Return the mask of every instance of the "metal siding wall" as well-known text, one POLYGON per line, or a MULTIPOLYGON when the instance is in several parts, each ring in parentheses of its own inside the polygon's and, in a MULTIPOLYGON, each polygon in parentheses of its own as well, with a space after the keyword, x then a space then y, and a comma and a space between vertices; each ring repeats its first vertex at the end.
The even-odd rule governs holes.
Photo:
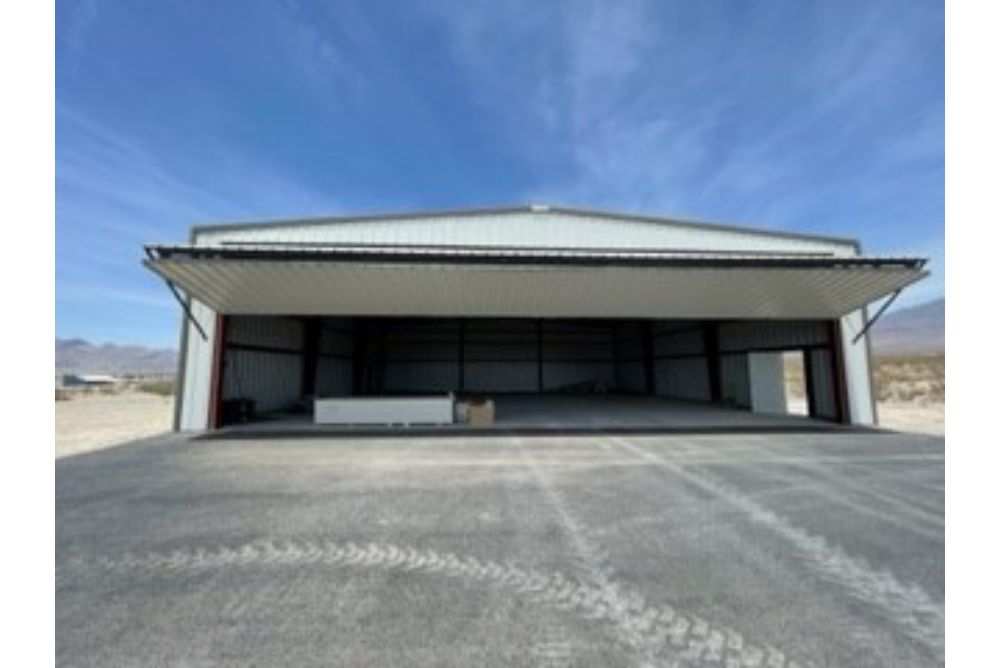
POLYGON ((566 390, 578 385, 593 384, 595 389, 611 390, 615 381, 614 350, 614 326, 607 323, 581 323, 547 322, 544 327, 543 366, 543 390, 547 392, 566 390))
POLYGON ((352 375, 353 365, 349 360, 345 360, 327 357, 320 357, 317 362, 318 366, 316 384, 316 396, 324 397, 348 396, 352 394, 352 375))
POLYGON ((813 408, 816 417, 828 419, 836 419, 836 403, 834 389, 832 358, 829 351, 822 349, 815 349, 807 352, 806 357, 806 362, 809 366, 809 370, 813 392, 813 408))
POLYGON ((654 354, 675 356, 703 354, 705 352, 703 331, 700 325, 689 325, 681 329, 671 332, 654 333, 654 354))
POLYGON ((191 311, 193 316, 205 330, 208 340, 204 340, 192 323, 186 322, 187 332, 183 384, 180 395, 181 399, 178 428, 182 431, 193 430, 205 430, 208 426, 208 412, 211 388, 212 360, 214 345, 216 315, 215 311, 198 301, 191 299, 191 311))
POLYGON ((264 352, 231 349, 227 352, 224 376, 223 399, 249 397, 255 401, 257 411, 261 413, 291 409, 300 396, 302 364, 301 356, 293 354, 264 352))
POLYGON ((826 344, 828 340, 828 330, 827 323, 823 321, 757 321, 749 322, 722 323, 719 327, 719 343, 720 351, 745 351, 757 349, 775 349, 784 348, 791 349, 805 346, 826 344))
POLYGON ((612 391, 615 381, 615 368, 613 362, 545 362, 543 370, 544 390, 548 392, 562 390, 574 385, 589 383, 593 383, 600 386, 605 391, 612 391))
POLYGON ((616 390, 628 393, 643 393, 646 389, 646 379, 644 363, 642 361, 626 362, 619 361, 615 366, 615 377, 614 386, 616 390))
POLYGON ((324 318, 321 323, 319 346, 318 353, 323 354, 350 355, 353 349, 353 324, 349 318, 324 318))
POLYGON ((865 320, 864 313, 860 310, 852 313, 841 319, 842 345, 846 388, 851 424, 870 425, 875 424, 876 420, 873 403, 874 389, 871 384, 870 361, 868 351, 867 334, 856 343, 852 343, 851 339, 863 328, 865 320))
POLYGON ((390 393, 411 393, 456 391, 459 381, 459 367, 457 362, 422 361, 402 362, 387 361, 385 366, 384 389, 390 393))
MULTIPOLYGON (((461 322, 453 320, 427 320, 385 321, 385 368, 382 388, 388 392, 412 393, 447 391, 521 393, 533 393, 539 391, 539 326, 537 321, 518 319, 483 319, 461 322), (459 379, 460 359, 464 361, 464 378, 459 379), (464 354, 459 350, 460 341, 464 341, 464 354)), ((557 392, 573 385, 587 383, 601 384, 609 391, 616 389, 616 370, 614 354, 614 324, 545 321, 542 373, 543 391, 557 392)), ((644 380, 633 367, 629 381, 638 391, 644 388, 644 380)))
POLYGON ((304 333, 302 322, 291 318, 260 316, 231 316, 228 323, 228 344, 240 344, 290 349, 298 351, 302 349, 304 333))
POLYGON ((465 391, 470 392, 484 392, 533 393, 538 391, 537 362, 466 362, 465 369, 465 391))
POLYGON ((465 366, 464 389, 469 392, 538 392, 538 374, 537 359, 538 351, 537 324, 531 321, 517 320, 491 320, 467 321, 465 328, 465 366))
POLYGON ((708 401, 710 396, 707 359, 703 356, 668 359, 657 360, 655 369, 657 394, 666 397, 708 401))
POLYGON ((254 399, 258 412, 265 412, 290 409, 300 397, 302 380, 302 349, 304 338, 304 329, 301 321, 286 318, 247 316, 230 316, 228 323, 229 331, 225 367, 223 373, 223 399, 246 397, 254 399), (238 345, 271 348, 282 350, 263 350, 241 349, 238 345))
POLYGON ((708 360, 705 354, 704 329, 699 321, 659 321, 654 324, 653 352, 655 359, 656 394, 667 397, 710 401, 711 395, 708 360))
POLYGON ((457 322, 449 320, 406 320, 402 321, 386 321, 384 325, 384 346, 385 364, 383 373, 382 388, 388 393, 432 393, 452 391, 459 386, 459 336, 457 322))
POLYGON ((745 353, 721 354, 720 363, 721 389, 722 393, 721 400, 725 403, 730 403, 745 408, 751 408, 751 400, 750 379, 748 365, 748 355, 745 353))
POLYGON ((616 390, 631 393, 640 393, 646 391, 645 350, 644 344, 645 328, 642 324, 634 323, 622 323, 615 327, 615 337, 614 354, 615 362, 614 385, 616 390))
POLYGON ((331 318, 323 320, 320 334, 316 380, 316 395, 320 397, 346 396, 352 393, 353 362, 350 357, 353 351, 353 324, 349 318, 331 318))

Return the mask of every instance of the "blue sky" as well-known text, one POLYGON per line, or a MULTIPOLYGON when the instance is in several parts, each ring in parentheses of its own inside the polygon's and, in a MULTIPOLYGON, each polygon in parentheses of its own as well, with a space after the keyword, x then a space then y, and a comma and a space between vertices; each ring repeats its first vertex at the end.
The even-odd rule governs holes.
POLYGON ((930 255, 935 275, 900 300, 902 306, 944 295, 944 12, 942 2, 902 1, 508 2, 270 1, 148 2, 58 0, 56 27, 56 336, 176 346, 178 310, 164 285, 140 266, 143 242, 183 241, 192 223, 287 216, 536 202, 678 216, 862 238, 866 252, 930 255))

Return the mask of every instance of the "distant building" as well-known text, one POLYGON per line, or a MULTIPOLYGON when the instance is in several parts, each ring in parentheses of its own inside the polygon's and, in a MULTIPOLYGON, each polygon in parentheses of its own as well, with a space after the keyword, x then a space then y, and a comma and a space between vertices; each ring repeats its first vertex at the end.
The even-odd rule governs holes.
POLYGON ((65 374, 62 378, 62 386, 67 388, 76 387, 108 387, 116 385, 119 381, 115 376, 95 374, 65 374))

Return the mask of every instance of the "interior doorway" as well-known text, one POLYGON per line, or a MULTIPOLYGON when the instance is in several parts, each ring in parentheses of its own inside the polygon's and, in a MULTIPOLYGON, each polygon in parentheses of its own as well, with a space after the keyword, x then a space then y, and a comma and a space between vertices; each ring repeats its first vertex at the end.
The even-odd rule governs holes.
POLYGON ((808 395, 805 362, 805 353, 801 350, 793 350, 782 353, 783 374, 786 402, 786 412, 791 415, 809 416, 808 395))

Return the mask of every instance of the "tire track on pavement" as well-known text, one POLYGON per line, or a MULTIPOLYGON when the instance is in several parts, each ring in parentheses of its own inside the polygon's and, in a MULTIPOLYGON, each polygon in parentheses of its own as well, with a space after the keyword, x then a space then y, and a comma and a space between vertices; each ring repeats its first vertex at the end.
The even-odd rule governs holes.
MULTIPOLYGON (((573 647, 564 620, 565 613, 549 603, 537 607, 532 616, 533 628, 528 653, 539 668, 564 668, 573 665, 573 647)), ((502 483, 503 502, 500 508, 506 521, 506 515, 517 512, 517 502, 524 497, 524 493, 529 483, 519 471, 511 472, 508 462, 510 455, 507 444, 503 448, 492 461, 492 465, 497 466, 502 483)), ((514 546, 515 553, 524 548, 522 543, 514 546)), ((515 532, 515 540, 525 538, 520 532, 515 532)), ((512 523, 517 523, 516 513, 508 519, 512 523)), ((510 600, 505 598, 503 603, 498 605, 511 605, 510 600)))
MULTIPOLYGON (((803 492, 820 497, 829 502, 878 521, 931 540, 943 540, 943 532, 927 525, 920 517, 914 517, 907 513, 902 517, 870 504, 865 504, 860 500, 838 491, 836 487, 816 485, 816 479, 822 479, 829 483, 836 483, 838 479, 823 473, 818 467, 796 464, 786 466, 784 470, 773 467, 746 465, 746 470, 751 471, 760 479, 779 485, 776 492, 803 492), (809 476, 814 476, 814 480, 809 480, 809 476), (790 472, 799 471, 798 475, 790 472), (808 482, 798 482, 804 479, 808 482)), ((760 494, 746 495, 754 499, 761 498, 760 494)))
MULTIPOLYGON (((178 549, 168 552, 125 553, 117 557, 69 558, 64 561, 63 570, 76 581, 93 574, 106 578, 186 577, 195 572, 244 568, 301 568, 305 566, 351 569, 379 569, 455 579, 512 592, 535 602, 606 624, 625 619, 633 632, 642 634, 650 646, 661 645, 678 653, 675 660, 664 665, 718 665, 757 668, 772 666, 776 668, 806 665, 790 661, 778 648, 747 643, 740 634, 664 604, 657 606, 650 605, 638 594, 621 594, 610 599, 607 589, 556 573, 548 573, 498 562, 389 544, 262 540, 233 546, 224 545, 211 548, 178 549)), ((554 657, 562 651, 557 646, 552 653, 554 657)))
POLYGON ((524 445, 523 441, 517 440, 519 452, 545 494, 576 554, 577 569, 599 594, 605 617, 612 621, 621 641, 633 648, 640 656, 644 665, 661 665, 658 656, 665 652, 671 655, 671 665, 775 666, 775 667, 804 665, 791 660, 780 650, 771 646, 760 646, 747 643, 742 635, 731 629, 712 624, 699 616, 681 612, 668 605, 654 607, 641 595, 617 580, 614 570, 608 565, 609 555, 586 539, 587 530, 571 512, 565 499, 524 445))
POLYGON ((824 537, 811 534, 793 525, 785 518, 766 508, 727 484, 704 472, 695 473, 668 459, 646 450, 621 437, 612 441, 623 449, 670 472, 694 486, 728 503, 744 513, 750 520, 777 535, 793 546, 813 569, 828 580, 844 587, 857 599, 870 605, 895 624, 908 636, 934 653, 937 658, 944 660, 944 607, 916 585, 902 584, 889 570, 877 571, 861 559, 848 554, 841 547, 828 543, 824 537))

